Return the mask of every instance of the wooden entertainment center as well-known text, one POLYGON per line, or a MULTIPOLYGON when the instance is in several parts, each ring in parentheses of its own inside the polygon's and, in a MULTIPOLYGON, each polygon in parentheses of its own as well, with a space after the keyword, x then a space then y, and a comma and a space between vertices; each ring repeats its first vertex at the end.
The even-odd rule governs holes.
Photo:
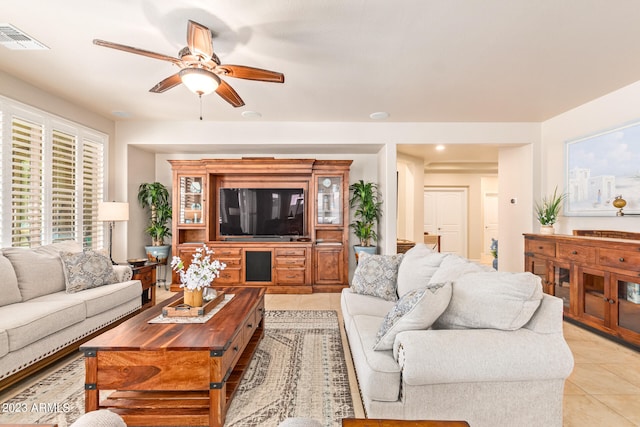
MULTIPOLYGON (((215 282, 216 286, 246 286, 265 287, 269 293, 293 293, 336 292, 348 285, 348 226, 349 170, 352 160, 279 159, 271 158, 244 158, 234 159, 169 160, 173 173, 173 199, 172 252, 188 266, 196 249, 205 243, 214 250, 214 257, 227 265, 215 282)), ((172 281, 172 291, 178 291, 179 279, 174 271, 172 281)))

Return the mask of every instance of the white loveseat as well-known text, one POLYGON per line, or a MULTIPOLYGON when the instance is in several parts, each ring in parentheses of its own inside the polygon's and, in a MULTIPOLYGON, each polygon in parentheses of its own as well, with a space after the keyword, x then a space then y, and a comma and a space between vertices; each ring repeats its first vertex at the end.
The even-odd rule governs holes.
MULTIPOLYGON (((69 288, 68 272, 74 267, 72 279, 80 277, 83 265, 72 266, 71 262, 80 258, 82 247, 79 243, 69 241, 39 247, 34 249, 8 248, 0 250, 0 388, 6 387, 23 377, 40 365, 72 350, 82 340, 119 320, 140 310, 142 286, 139 280, 131 280, 132 273, 130 266, 113 266, 108 284, 83 290, 69 288), (68 255, 64 264, 60 253, 68 255)), ((81 281, 75 280, 76 287, 81 281)))
POLYGON ((424 245, 418 245, 405 254, 387 258, 397 264, 397 276, 389 272, 393 267, 367 266, 358 266, 351 287, 342 291, 341 301, 344 323, 366 413, 369 418, 403 419, 463 420, 475 427, 518 426, 562 426, 563 384, 573 369, 573 357, 563 337, 562 300, 543 294, 539 278, 529 273, 501 273, 470 262, 458 256, 435 253, 424 245), (378 276, 396 282, 399 301, 388 301, 389 290, 379 292, 378 276))

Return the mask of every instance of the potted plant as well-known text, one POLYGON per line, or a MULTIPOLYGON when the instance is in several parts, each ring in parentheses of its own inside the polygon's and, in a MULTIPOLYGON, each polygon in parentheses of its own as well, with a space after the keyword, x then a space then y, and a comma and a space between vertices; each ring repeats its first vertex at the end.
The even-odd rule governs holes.
POLYGON ((171 235, 171 224, 172 210, 170 204, 169 192, 163 184, 158 182, 140 184, 138 191, 138 201, 143 208, 149 208, 150 217, 148 226, 145 230, 152 240, 152 246, 145 246, 148 260, 159 262, 164 264, 168 260, 171 245, 165 245, 164 238, 171 235))
POLYGON ((354 231, 355 236, 359 239, 360 245, 354 245, 354 249, 356 253, 363 251, 374 254, 376 253, 376 247, 371 244, 379 239, 376 232, 376 226, 382 214, 382 202, 377 184, 361 180, 349 186, 351 194, 349 203, 351 208, 355 208, 354 215, 354 221, 349 225, 354 231))
POLYGON ((556 187, 553 194, 549 197, 544 197, 540 202, 535 204, 535 210, 537 218, 541 225, 541 234, 555 234, 554 225, 558 218, 563 201, 566 197, 565 193, 557 194, 557 187, 556 187))

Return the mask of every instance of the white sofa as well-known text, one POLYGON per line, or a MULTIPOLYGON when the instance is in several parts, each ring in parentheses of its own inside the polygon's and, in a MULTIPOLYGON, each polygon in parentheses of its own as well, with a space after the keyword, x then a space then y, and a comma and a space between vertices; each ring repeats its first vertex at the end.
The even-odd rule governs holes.
MULTIPOLYGON (((370 273, 371 283, 344 289, 340 298, 344 322, 365 410, 369 418, 402 419, 465 420, 473 427, 520 426, 562 426, 563 383, 573 369, 573 357, 563 337, 562 300, 543 294, 539 278, 529 273, 499 273, 454 255, 434 253, 424 245, 418 245, 403 255, 396 256, 397 276, 389 273, 390 267, 363 267, 370 273), (376 275, 396 282, 397 301, 383 299, 387 292, 376 292, 376 275)), ((366 272, 358 274, 359 264, 352 282, 362 282, 366 272)))
MULTIPOLYGON (((68 293, 70 264, 65 264, 61 258, 61 253, 70 255, 66 260, 79 259, 83 249, 79 243, 68 241, 39 247, 35 249, 7 248, 0 250, 0 389, 8 386, 26 375, 36 367, 72 350, 83 339, 140 310, 142 286, 139 280, 131 280, 132 274, 130 266, 113 266, 109 284, 68 293)), ((74 271, 72 279, 79 277, 74 271)))

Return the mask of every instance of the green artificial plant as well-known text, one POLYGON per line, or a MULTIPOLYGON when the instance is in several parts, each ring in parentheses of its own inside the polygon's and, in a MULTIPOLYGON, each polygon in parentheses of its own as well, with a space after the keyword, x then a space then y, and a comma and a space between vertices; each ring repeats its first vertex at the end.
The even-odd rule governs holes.
POLYGON ((172 211, 169 198, 169 193, 166 187, 162 183, 157 182, 140 184, 138 191, 138 201, 143 208, 149 208, 150 212, 149 224, 145 231, 152 238, 152 246, 163 246, 165 237, 171 235, 171 225, 172 211))
POLYGON ((349 225, 353 229, 355 235, 360 241, 360 246, 371 247, 371 243, 377 241, 376 225, 382 214, 382 202, 377 184, 360 180, 349 187, 351 194, 350 201, 350 207, 355 208, 354 215, 354 221, 349 225))

